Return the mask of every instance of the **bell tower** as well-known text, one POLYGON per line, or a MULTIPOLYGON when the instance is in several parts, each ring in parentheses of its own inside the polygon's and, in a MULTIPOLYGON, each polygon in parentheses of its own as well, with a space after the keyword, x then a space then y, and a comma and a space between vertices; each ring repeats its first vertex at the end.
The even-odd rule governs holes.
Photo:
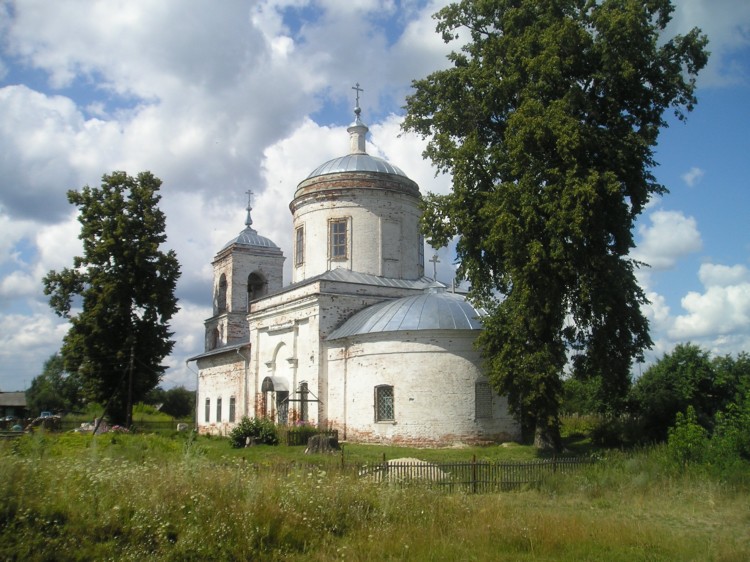
POLYGON ((214 272, 213 289, 213 305, 212 316, 205 323, 205 350, 209 351, 233 344, 247 342, 249 335, 247 318, 250 302, 282 288, 284 256, 280 249, 269 239, 259 235, 252 227, 252 191, 247 191, 248 199, 245 229, 235 238, 226 244, 216 255, 212 263, 214 272))

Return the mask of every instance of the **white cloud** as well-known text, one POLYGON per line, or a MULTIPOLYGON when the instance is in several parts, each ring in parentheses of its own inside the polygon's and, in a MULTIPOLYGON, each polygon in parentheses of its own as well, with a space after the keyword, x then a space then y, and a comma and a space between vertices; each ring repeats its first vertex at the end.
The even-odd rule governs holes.
POLYGON ((690 170, 681 176, 683 180, 689 187, 693 187, 699 183, 705 174, 703 170, 697 167, 692 167, 690 170))
POLYGON ((700 338, 715 338, 721 336, 744 334, 750 338, 750 270, 742 265, 727 266, 719 264, 706 263, 701 265, 698 275, 705 288, 703 293, 691 291, 682 298, 682 308, 688 313, 677 316, 672 327, 668 335, 678 341, 682 341, 700 338))
POLYGON ((750 76, 750 70, 746 62, 739 64, 733 57, 737 51, 750 45, 750 3, 745 0, 682 0, 674 2, 675 10, 673 20, 667 31, 671 35, 678 33, 684 34, 694 27, 699 27, 709 38, 709 50, 711 54, 707 68, 700 74, 699 83, 705 85, 725 85, 738 82, 745 82, 750 76))
POLYGON ((676 211, 654 211, 650 216, 651 226, 641 225, 638 230, 641 240, 632 253, 633 258, 646 263, 654 270, 668 269, 673 267, 680 258, 702 250, 702 240, 695 219, 676 211))
POLYGON ((745 266, 741 265, 727 266, 719 264, 703 263, 699 270, 699 278, 702 284, 707 288, 714 287, 719 287, 723 288, 750 283, 750 270, 745 266))
POLYGON ((62 339, 67 330, 68 325, 50 313, 39 312, 28 315, 12 314, 0 314, 0 363, 3 367, 0 377, 0 390, 7 391, 22 390, 27 388, 33 378, 41 372, 44 361, 58 350, 62 339))
POLYGON ((670 308, 667 304, 664 296, 652 291, 646 293, 646 296, 650 303, 642 308, 644 314, 649 321, 652 331, 662 331, 670 327, 672 323, 672 319, 670 316, 670 308))
POLYGON ((750 282, 729 286, 715 286, 707 287, 705 293, 689 292, 682 300, 682 306, 689 314, 677 316, 669 334, 672 338, 682 341, 719 335, 726 335, 740 332, 745 333, 750 332, 750 282))

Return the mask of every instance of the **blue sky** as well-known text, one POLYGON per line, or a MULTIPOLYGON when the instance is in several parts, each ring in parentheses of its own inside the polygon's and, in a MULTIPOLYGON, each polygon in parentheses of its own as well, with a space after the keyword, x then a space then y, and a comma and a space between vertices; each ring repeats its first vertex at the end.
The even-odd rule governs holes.
MULTIPOLYGON (((66 202, 65 191, 99 183, 101 176, 113 170, 151 171, 164 181, 162 207, 167 216, 168 245, 176 251, 184 272, 178 286, 181 310, 173 321, 176 344, 163 385, 195 386, 195 374, 184 360, 203 350, 203 322, 210 314, 211 261, 215 253, 244 227, 245 190, 255 191, 254 226, 291 256, 291 217, 287 206, 297 185, 316 166, 348 151, 347 124, 352 121, 353 83, 362 84, 363 119, 370 125, 368 152, 391 160, 428 191, 444 193, 450 189, 450 177, 435 177, 431 165, 420 157, 425 144, 414 136, 398 134, 410 82, 446 65, 449 49, 435 32, 431 16, 445 0, 222 0, 128 0, 0 0, 0 391, 25 389, 50 355, 58 350, 68 326, 49 310, 40 281, 49 270, 69 266, 80 248, 75 210, 66 202)), ((638 276, 652 303, 647 309, 655 345, 650 361, 682 342, 692 341, 717 354, 750 351, 750 233, 746 225, 750 199, 750 3, 745 0, 680 0, 669 33, 700 27, 710 36, 711 61, 699 79, 698 104, 686 123, 671 121, 660 137, 655 174, 671 191, 648 207, 637 224, 635 257, 652 265, 638 276)), ((453 264, 450 249, 440 249, 439 279, 450 281, 453 264)))

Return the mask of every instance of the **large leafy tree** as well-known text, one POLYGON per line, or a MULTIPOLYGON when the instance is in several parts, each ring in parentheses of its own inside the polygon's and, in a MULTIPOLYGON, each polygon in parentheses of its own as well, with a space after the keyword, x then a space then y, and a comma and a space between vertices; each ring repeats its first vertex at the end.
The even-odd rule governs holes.
POLYGON ((437 28, 447 42, 462 37, 468 40, 449 57, 453 66, 412 83, 416 92, 407 98, 405 128, 429 139, 425 153, 441 171, 452 173, 453 191, 446 196, 428 195, 424 202, 423 227, 434 246, 441 246, 457 235, 458 276, 470 280, 472 293, 490 312, 480 342, 494 387, 506 396, 527 437, 535 433, 539 444, 559 446, 558 414, 564 368, 573 354, 576 376, 585 379, 602 377, 599 399, 617 409, 628 390, 632 361, 651 345, 647 321, 640 308, 647 301, 633 274, 638 264, 628 257, 633 245, 633 223, 651 197, 667 190, 653 178, 654 149, 666 109, 672 108, 680 119, 694 106, 695 75, 707 63, 706 40, 698 30, 668 39, 663 33, 673 8, 668 0, 466 0, 447 6, 436 14, 437 28))
POLYGON ((165 369, 161 362, 171 351, 174 344, 170 337, 169 321, 178 309, 174 290, 181 270, 173 250, 165 252, 160 248, 166 240, 164 215, 158 207, 161 181, 149 172, 142 172, 135 179, 122 171, 103 176, 101 187, 68 192, 68 200, 79 208, 80 238, 83 243, 83 257, 75 257, 72 268, 49 272, 44 279, 45 293, 50 296, 50 305, 58 315, 69 318, 71 326, 64 339, 61 351, 65 369, 79 377, 89 398, 108 405, 107 412, 115 423, 129 423, 132 418, 132 404, 141 399, 158 384, 165 369))

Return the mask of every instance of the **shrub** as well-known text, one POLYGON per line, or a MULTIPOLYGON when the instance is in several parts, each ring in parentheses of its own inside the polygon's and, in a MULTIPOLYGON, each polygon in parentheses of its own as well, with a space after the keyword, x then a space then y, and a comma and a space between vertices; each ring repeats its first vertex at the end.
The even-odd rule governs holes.
POLYGON ((698 422, 698 418, 693 406, 688 406, 685 414, 677 413, 675 426, 669 429, 668 438, 668 450, 671 458, 680 465, 697 464, 705 461, 709 443, 706 430, 698 422))
POLYGON ((277 445, 279 441, 278 436, 277 428, 271 420, 255 417, 253 418, 243 417, 240 421, 231 431, 229 436, 232 447, 236 448, 240 448, 245 446, 249 438, 257 444, 277 445))
POLYGON ((590 434, 591 441, 595 446, 607 448, 627 446, 631 446, 639 442, 643 433, 643 424, 641 420, 631 415, 622 415, 618 416, 603 416, 599 419, 597 424, 591 429, 590 434))
POLYGON ((719 412, 716 416, 714 432, 711 439, 711 445, 712 455, 717 462, 724 462, 736 459, 750 460, 750 399, 746 399, 742 405, 730 404, 724 412, 719 412))

